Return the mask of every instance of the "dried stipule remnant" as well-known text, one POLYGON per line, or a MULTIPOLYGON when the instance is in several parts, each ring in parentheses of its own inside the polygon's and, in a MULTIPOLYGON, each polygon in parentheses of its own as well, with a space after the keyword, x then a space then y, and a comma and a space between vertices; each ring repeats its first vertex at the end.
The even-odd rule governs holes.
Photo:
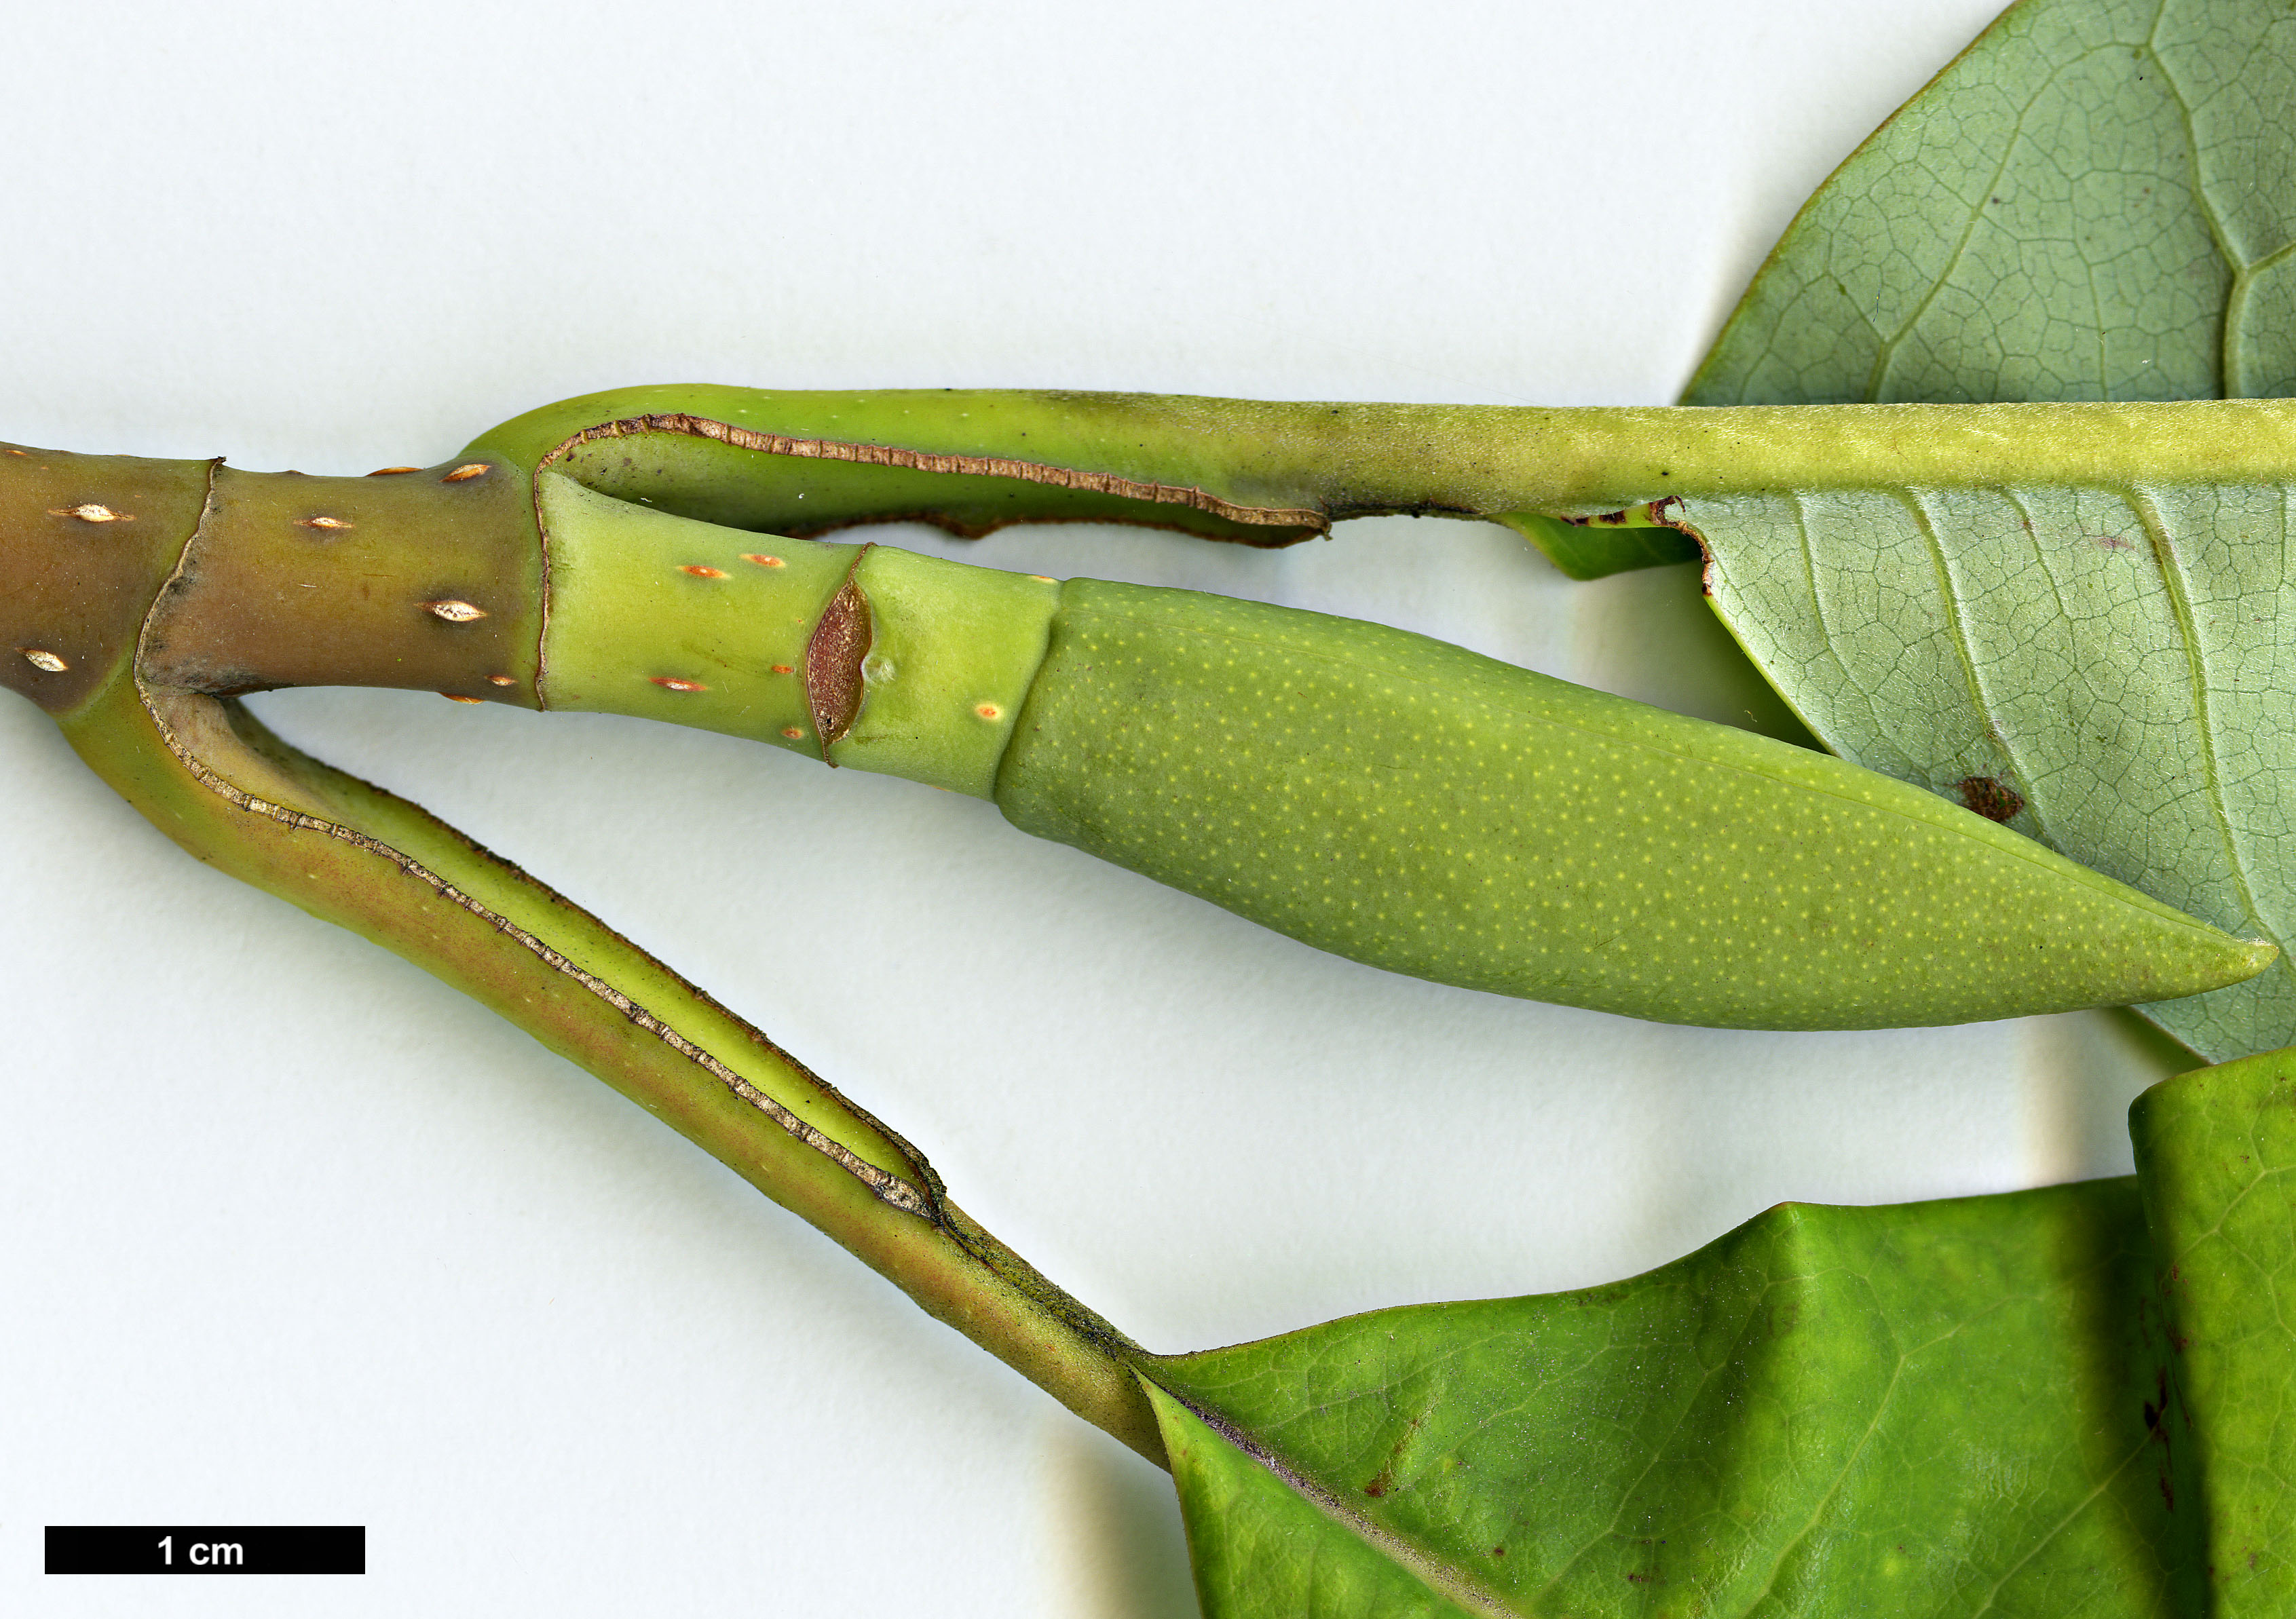
POLYGON ((864 692, 863 665, 872 643, 872 623, 866 597, 849 576, 820 617, 808 643, 805 657, 806 691, 824 761, 833 764, 829 748, 850 730, 860 711, 864 692))

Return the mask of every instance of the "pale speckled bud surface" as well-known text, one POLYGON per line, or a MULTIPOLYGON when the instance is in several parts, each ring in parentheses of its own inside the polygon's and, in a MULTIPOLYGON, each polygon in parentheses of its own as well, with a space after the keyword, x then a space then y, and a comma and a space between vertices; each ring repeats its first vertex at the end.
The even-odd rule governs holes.
MULTIPOLYGON (((1398 502, 1281 477, 1224 481, 1178 454, 1210 421, 1280 414, 1323 460, 1373 426, 1351 408, 1046 396, 741 396, 712 405, 796 413, 779 429, 660 411, 582 429, 536 457, 545 466, 611 442, 635 484, 615 493, 689 514, 676 519, 542 474, 542 508, 553 562, 545 699, 734 731, 857 766, 996 798, 1011 819, 1340 955, 1437 981, 1668 1021, 1791 1029, 1948 1023, 2187 996, 2251 977, 2275 958, 2272 945, 2232 937, 1920 789, 1817 755, 1578 689, 1390 628, 1184 593, 1024 578, 877 548, 816 547, 820 565, 767 585, 720 557, 701 585, 669 556, 808 547, 697 523, 724 469, 690 487, 646 456, 691 441, 768 468, 784 461, 972 478, 983 422, 1010 405, 1037 428, 1056 419, 1125 423, 1163 448, 1123 485, 1161 510, 1354 512, 1398 502), (852 411, 926 444, 803 436, 865 425, 852 411), (759 675, 786 681, 787 711, 769 713, 747 696, 759 675)), ((2205 428, 2212 444, 2280 454, 2296 421, 2252 411, 2198 421, 2153 408, 1976 411, 1534 413, 1507 416, 1519 470, 1580 465, 1573 435, 1615 437, 1593 461, 1615 468, 1647 452, 1656 470, 1598 492, 1652 500, 1648 522, 1726 465, 1799 488, 1802 455, 1896 477, 1923 454, 1958 481, 1982 481, 2005 443, 2091 462, 2205 428)), ((1011 504, 996 520, 1062 515, 1075 487, 1115 474, 989 457, 1043 508, 1011 504)), ((1443 503, 1450 511, 1584 508, 1597 487, 1564 481, 1443 503)), ((1380 453, 1423 461, 1440 419, 1398 407, 1380 416, 1380 453)), ((1632 531, 1631 500, 1586 532, 1632 531)), ((771 503, 738 513, 748 523, 795 514, 771 503)))
POLYGON ((2272 958, 2271 948, 2234 940, 1920 789, 1764 738, 1644 707, 1385 626, 1205 595, 1079 580, 1066 585, 1052 644, 998 780, 997 801, 1015 825, 1123 865, 1321 948, 1385 969, 1469 987, 1675 1022, 1750 1027, 1863 1027, 1956 1022, 2192 993, 2250 975, 2272 958))

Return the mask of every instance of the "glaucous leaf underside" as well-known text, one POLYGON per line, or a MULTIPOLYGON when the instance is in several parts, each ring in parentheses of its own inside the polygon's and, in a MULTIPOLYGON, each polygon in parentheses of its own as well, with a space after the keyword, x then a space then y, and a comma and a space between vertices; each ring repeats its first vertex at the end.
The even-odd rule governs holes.
MULTIPOLYGON (((1708 544, 1714 608, 1818 736, 1842 756, 1942 792, 2218 925, 2291 944, 2296 900, 2283 848, 2296 799, 2296 656, 2276 627, 2292 601, 2291 490, 2162 483, 2125 487, 1817 490, 1686 502, 1682 515, 1708 544)), ((1689 405, 2196 398, 2296 392, 2296 13, 2276 0, 2029 0, 2008 13, 1844 164, 1795 219, 1685 394, 1689 405)), ((2296 1042, 2296 971, 2284 961, 2258 980, 2145 1011, 2202 1055, 2219 1061, 2296 1042)))
MULTIPOLYGON (((1710 545, 1712 604, 1816 734, 1857 763, 1929 788, 2228 931, 2279 942, 2282 959, 2245 984, 2144 1008, 2148 1016, 2203 1056, 2223 1060, 2296 1042, 2296 864, 2289 849, 2296 804, 2296 654, 2281 626, 2296 619, 2294 493, 2279 487, 2185 487, 1841 490, 1685 503, 1685 514, 1710 545)), ((1975 936, 2000 919, 1970 918, 1975 936)))
POLYGON ((1694 405, 2273 397, 2296 391, 2296 140, 2286 110, 2296 99, 2296 14, 2277 0, 2030 0, 2013 7, 1842 165, 1789 226, 1683 398, 1694 405))

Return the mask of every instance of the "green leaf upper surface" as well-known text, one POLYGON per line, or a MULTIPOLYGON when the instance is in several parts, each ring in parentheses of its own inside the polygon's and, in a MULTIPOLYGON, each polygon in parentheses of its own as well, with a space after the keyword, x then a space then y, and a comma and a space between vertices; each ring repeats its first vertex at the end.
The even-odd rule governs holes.
POLYGON ((2296 101, 2296 16, 2282 0, 2029 0, 2013 9, 1840 168, 1791 225, 1684 397, 1690 405, 2184 398, 2296 393, 2296 135, 2286 112, 2296 101))
MULTIPOLYGON (((1708 544, 1714 608, 1819 737, 1841 756, 1971 803, 2079 860, 2224 927, 2292 943, 2296 870, 2283 854, 2296 796, 2296 659, 2273 626, 2295 601, 2288 487, 2177 485, 2171 477, 2149 485, 1958 491, 1823 487, 1688 503, 1684 514, 1708 544)), ((2296 391, 2296 14, 2281 0, 2028 0, 2005 16, 1848 160, 1805 209, 1763 269, 1685 397, 1693 404, 2177 398, 2296 391)), ((2248 985, 2146 1011, 2203 1056, 2220 1061, 2296 1042, 2296 969, 2284 962, 2248 985)))
POLYGON ((2288 1190, 2296 1178, 2296 1053, 2281 1051, 2170 1080, 2148 1092, 2132 1110, 2131 1122, 2174 1352, 2170 1363, 2186 1409, 2202 1416, 2194 1431, 2175 1434, 2200 1482, 2218 1619, 2277 1619, 2296 1609, 2296 1415, 2289 1370, 2296 1365, 2296 1206, 2288 1190))
POLYGON ((1209 1615, 1306 1616, 1472 1612, 1585 1615, 1794 1614, 2112 1615, 2165 1614, 2189 1607, 2195 1515, 2172 1510, 2171 1459, 2155 1435, 2168 1373, 2136 1185, 2114 1180, 2012 1195, 1874 1209, 1782 1206, 1685 1260, 1617 1286, 1555 1296, 1393 1310, 1162 1363, 1163 1419, 1209 1615))

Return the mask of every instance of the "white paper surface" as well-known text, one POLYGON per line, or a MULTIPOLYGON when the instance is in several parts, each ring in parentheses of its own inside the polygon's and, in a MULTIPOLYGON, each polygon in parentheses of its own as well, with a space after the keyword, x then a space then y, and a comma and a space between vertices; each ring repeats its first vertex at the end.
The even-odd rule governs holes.
MULTIPOLYGON (((441 459, 488 423, 559 397, 636 382, 706 380, 790 388, 1042 385, 1301 397, 1643 405, 1672 398, 1769 243, 1835 162, 1990 18, 1994 1, 1616 0, 1608 4, 689 4, 652 11, 572 4, 15 8, 1 123, 12 231, 0 263, 0 438, 334 473, 441 459)), ((913 1614, 1144 1619, 1193 1611, 1168 1484, 608 1090, 403 962, 192 863, 79 766, 40 714, 0 703, 0 879, 12 1009, 0 1070, 0 1610, 37 1615, 913 1614), (171 1584, 42 1576, 43 1524, 365 1523, 366 1576, 171 1584)), ((291 740, 429 805, 652 947, 925 1149, 966 1208, 1151 1347, 1207 1347, 1382 1305, 1593 1284, 1662 1263, 1782 1198, 1889 1202, 2126 1172, 2125 1104, 2173 1060, 2106 1014, 1946 1030, 1799 1037, 1678 1029, 1447 990, 1353 967, 1007 827, 989 805, 644 723, 456 707, 419 693, 296 692, 256 700, 291 740)), ((1714 630, 1682 570, 1573 586, 1496 527, 1393 519, 1278 554, 1106 528, 1023 529, 964 552, 999 566, 1185 585, 1385 619, 1560 675, 1695 709, 1714 630)))

